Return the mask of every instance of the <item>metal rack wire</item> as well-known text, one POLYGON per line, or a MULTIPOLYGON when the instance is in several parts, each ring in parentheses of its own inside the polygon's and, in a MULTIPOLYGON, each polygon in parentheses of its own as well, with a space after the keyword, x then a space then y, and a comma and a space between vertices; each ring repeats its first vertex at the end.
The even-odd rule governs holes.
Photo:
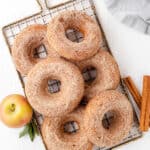
MULTIPOLYGON (((35 24, 46 24, 55 16, 63 11, 68 10, 77 10, 82 11, 86 13, 98 21, 97 18, 94 5, 93 6, 92 0, 72 0, 67 2, 51 8, 48 8, 47 3, 45 3, 45 8, 41 5, 42 11, 38 13, 8 25, 3 28, 3 33, 7 44, 9 48, 11 54, 11 47, 13 43, 15 37, 21 30, 30 25, 35 24)), ((125 143, 141 136, 141 133, 138 128, 138 121, 136 115, 135 116, 135 117, 132 129, 129 134, 128 137, 123 140, 119 145, 124 143, 125 143)), ((80 42, 83 38, 82 34, 74 30, 69 30, 65 33, 67 37, 74 42, 80 42)), ((36 57, 45 58, 47 54, 45 47, 42 45, 36 49, 35 52, 34 56, 36 57)), ((57 81, 52 81, 48 82, 48 88, 50 92, 57 92, 59 89, 60 83, 57 81)), ((89 69, 84 72, 83 76, 86 76, 88 80, 92 79, 93 80, 95 73, 94 69, 90 70, 89 69)), ((104 123, 108 125, 109 125, 112 115, 108 114, 106 114, 104 118, 104 123)), ((36 113, 37 123, 38 121, 39 126, 42 124, 43 116, 40 115, 42 114, 36 113)), ((105 37, 102 43, 100 43, 100 46, 107 50, 108 50, 107 44, 105 41, 105 37)), ((18 74, 22 82, 23 88, 24 88, 25 77, 21 76, 18 71, 18 74)), ((95 147, 92 149, 97 150, 106 150, 111 148, 102 147, 100 148, 95 147)), ((127 94, 122 84, 120 86, 121 91, 126 93, 127 94)), ((72 124, 72 132, 75 132, 76 128, 75 129, 73 122, 72 124)), ((37 0, 40 5, 41 3, 39 2, 41 1, 37 0)), ((115 145, 114 147, 119 146, 115 145)))

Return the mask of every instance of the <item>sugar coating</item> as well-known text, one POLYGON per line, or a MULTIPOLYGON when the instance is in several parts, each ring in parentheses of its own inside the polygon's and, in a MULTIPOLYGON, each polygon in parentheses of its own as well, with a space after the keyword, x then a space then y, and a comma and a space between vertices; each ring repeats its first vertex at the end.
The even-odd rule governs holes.
POLYGON ((133 110, 131 105, 127 98, 122 94, 117 91, 113 90, 107 90, 109 91, 104 91, 102 92, 91 100, 89 102, 86 108, 84 120, 86 129, 87 135, 88 137, 91 142, 98 146, 103 146, 110 147, 120 143, 129 133, 132 127, 133 117, 133 110), (115 114, 114 123, 110 125, 110 129, 105 129, 102 124, 102 120, 104 116, 104 114, 108 112, 109 111, 113 111, 115 114))
POLYGON ((86 14, 82 12, 73 10, 74 11, 67 11, 63 12, 59 15, 49 22, 47 29, 47 38, 48 40, 59 54, 60 55, 70 60, 77 60, 77 61, 81 60, 86 59, 92 56, 98 51, 100 42, 101 42, 102 38, 101 32, 99 27, 95 20, 94 20, 89 16, 86 14), (65 35, 65 31, 71 28, 72 30, 72 28, 77 30, 84 34, 84 39, 83 41, 79 43, 73 42, 67 39, 65 35))
POLYGON ((35 65, 35 66, 29 73, 27 77, 27 81, 25 85, 25 90, 28 100, 33 108, 45 116, 53 116, 53 117, 57 116, 61 116, 66 114, 72 111, 79 103, 80 102, 84 92, 84 83, 83 78, 78 68, 73 64, 63 59, 59 58, 49 58, 47 59, 42 61, 35 65), (60 81, 61 82, 60 91, 57 93, 49 93, 47 89, 47 83, 49 79, 56 79, 60 81))
POLYGON ((96 69, 97 73, 96 79, 89 85, 85 83, 85 93, 84 95, 89 99, 97 95, 102 91, 110 89, 116 89, 119 83, 120 79, 120 75, 119 68, 116 62, 112 56, 106 51, 99 49, 98 53, 96 54, 92 57, 88 59, 79 62, 75 64, 79 67, 81 71, 81 73, 83 69, 90 66, 94 67, 96 69))
POLYGON ((91 142, 89 142, 86 134, 83 122, 84 112, 83 108, 79 108, 77 109, 71 113, 65 116, 52 118, 45 118, 42 127, 42 134, 46 145, 48 150, 86 150, 90 150, 92 149, 92 145, 91 142), (79 126, 79 130, 75 133, 69 134, 65 133, 63 129, 63 125, 69 121, 75 121, 77 122, 79 126))
POLYGON ((18 71, 23 75, 27 75, 28 72, 32 69, 34 65, 44 59, 38 59, 33 57, 34 49, 43 44, 45 47, 47 51, 47 57, 59 57, 59 56, 56 52, 48 42, 46 36, 47 28, 45 25, 41 25, 35 24, 37 25, 32 25, 26 28, 19 33, 15 38, 14 43, 12 49, 12 54, 14 62, 18 71))

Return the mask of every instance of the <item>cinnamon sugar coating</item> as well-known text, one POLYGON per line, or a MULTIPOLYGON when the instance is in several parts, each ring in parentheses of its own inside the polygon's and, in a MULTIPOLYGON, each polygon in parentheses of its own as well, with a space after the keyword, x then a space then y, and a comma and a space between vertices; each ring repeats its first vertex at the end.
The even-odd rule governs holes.
POLYGON ((12 54, 14 62, 18 71, 23 75, 27 75, 28 72, 32 69, 34 65, 44 59, 36 58, 34 57, 34 53, 35 49, 42 45, 44 45, 47 51, 47 57, 59 57, 59 56, 49 43, 48 44, 46 36, 47 28, 45 25, 41 25, 35 24, 37 25, 32 25, 26 28, 19 33, 15 38, 14 43, 12 49, 12 54))
POLYGON ((98 53, 96 54, 92 57, 88 59, 81 61, 75 64, 80 68, 81 72, 87 67, 93 67, 95 68, 97 73, 96 72, 96 77, 94 81, 90 84, 87 84, 85 81, 85 94, 88 99, 89 99, 95 96, 96 95, 100 94, 100 92, 105 90, 112 89, 116 89, 119 83, 120 79, 120 74, 118 66, 115 60, 114 59, 107 51, 99 49, 98 53))
POLYGON ((91 17, 84 13, 80 11, 74 11, 76 10, 72 11, 67 11, 63 12, 57 16, 48 24, 47 33, 47 38, 48 40, 59 54, 60 55, 70 60, 77 60, 77 61, 86 59, 94 55, 98 50, 102 37, 100 29, 98 25, 95 20, 94 21, 91 17), (74 29, 81 32, 84 36, 84 37, 83 41, 78 43, 70 41, 66 36, 65 33, 67 29, 74 29))
POLYGON ((84 119, 85 125, 89 124, 86 127, 87 136, 91 142, 98 146, 103 146, 110 147, 120 143, 129 133, 132 127, 133 117, 133 112, 131 104, 125 96, 117 91, 111 90, 107 91, 102 92, 91 100, 89 102, 86 108, 86 114, 84 119), (110 124, 109 128, 105 128, 102 122, 104 115, 110 111, 113 115, 113 119, 111 123, 110 124))
POLYGON ((88 140, 84 127, 83 120, 84 114, 82 109, 78 108, 78 109, 71 113, 65 116, 52 118, 45 118, 42 127, 42 135, 43 137, 48 150, 92 150, 92 145, 88 140), (79 128, 76 132, 72 133, 73 134, 64 132, 64 127, 65 123, 71 122, 69 121, 74 121, 78 123, 79 128))
POLYGON ((25 85, 25 91, 29 102, 34 109, 45 116, 60 116, 65 115, 73 110, 79 103, 83 95, 84 91, 84 83, 83 78, 78 68, 73 64, 60 58, 49 58, 46 60, 44 60, 35 65, 35 66, 29 73, 27 77, 27 81, 25 85), (56 93, 50 93, 48 90, 48 80, 55 80, 53 79, 61 81, 60 90, 60 91, 56 93))

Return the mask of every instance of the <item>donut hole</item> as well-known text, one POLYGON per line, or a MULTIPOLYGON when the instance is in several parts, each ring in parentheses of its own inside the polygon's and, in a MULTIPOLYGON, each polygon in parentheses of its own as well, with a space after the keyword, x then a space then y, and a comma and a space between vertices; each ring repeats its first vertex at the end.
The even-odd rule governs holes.
POLYGON ((72 116, 68 118, 65 118, 65 120, 62 120, 60 124, 60 127, 57 134, 58 134, 58 136, 62 141, 67 142, 77 142, 79 137, 80 137, 80 133, 81 133, 80 127, 78 121, 75 120, 77 119, 72 116))
POLYGON ((82 74, 85 82, 88 84, 90 84, 95 80, 97 76, 97 72, 96 68, 92 66, 89 66, 87 67, 82 70, 82 74))
POLYGON ((79 43, 83 41, 84 40, 84 36, 82 32, 74 28, 68 28, 65 32, 65 34, 67 38, 68 39, 73 42, 79 43))
POLYGON ((118 115, 115 111, 111 110, 111 111, 106 112, 103 117, 102 122, 103 127, 108 130, 110 130, 116 127, 118 122, 118 115))
POLYGON ((51 94, 58 93, 60 90, 61 84, 60 80, 54 79, 50 79, 47 81, 48 87, 48 92, 51 94))
POLYGON ((47 57, 47 52, 46 48, 44 44, 42 44, 40 45, 35 48, 34 47, 33 53, 33 57, 36 58, 41 58, 42 59, 47 57))
POLYGON ((69 134, 73 134, 77 132, 79 130, 79 126, 77 122, 75 121, 69 121, 65 123, 64 126, 64 133, 69 134))
POLYGON ((82 101, 81 99, 80 105, 85 106, 87 105, 88 101, 88 100, 87 96, 83 96, 82 101))

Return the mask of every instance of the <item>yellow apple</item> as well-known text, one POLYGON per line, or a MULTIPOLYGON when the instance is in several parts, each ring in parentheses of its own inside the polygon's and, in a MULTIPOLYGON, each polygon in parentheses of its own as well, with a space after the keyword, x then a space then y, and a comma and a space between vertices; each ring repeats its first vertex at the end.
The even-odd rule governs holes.
POLYGON ((0 118, 3 123, 9 127, 14 128, 22 127, 23 126, 30 122, 32 118, 33 111, 31 107, 27 101, 25 97, 17 94, 12 94, 14 95, 10 95, 3 99, 3 100, 0 105, 0 118))

